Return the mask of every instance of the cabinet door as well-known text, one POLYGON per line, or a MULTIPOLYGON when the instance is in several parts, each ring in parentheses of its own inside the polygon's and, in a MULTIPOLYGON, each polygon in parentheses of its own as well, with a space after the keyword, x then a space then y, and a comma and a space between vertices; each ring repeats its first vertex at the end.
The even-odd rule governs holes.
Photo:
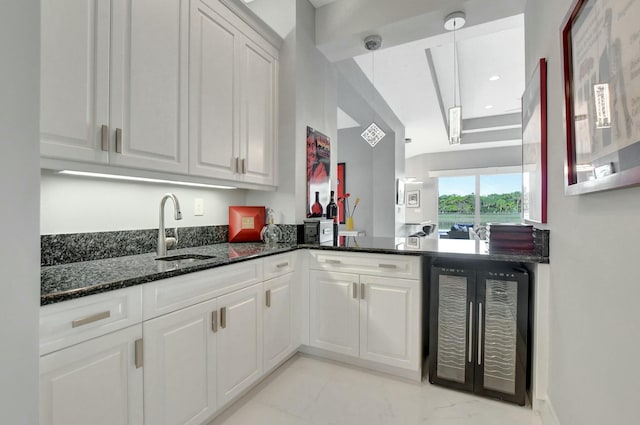
POLYGON ((220 311, 220 329, 218 335, 218 405, 222 406, 247 388, 261 376, 263 368, 263 301, 262 284, 258 284, 218 298, 218 304, 220 311))
POLYGON ((190 151, 189 174, 226 179, 238 179, 237 169, 240 155, 238 146, 239 140, 239 77, 238 53, 241 37, 240 32, 218 13, 199 0, 193 0, 191 5, 190 50, 190 115, 189 120, 190 132, 189 141, 190 151))
POLYGON ((524 273, 503 271, 505 272, 479 272, 477 285, 478 313, 478 346, 475 360, 476 364, 475 384, 474 391, 492 397, 514 402, 523 405, 525 401, 527 358, 528 290, 528 275, 524 273))
POLYGON ((108 163, 108 150, 102 150, 101 127, 109 124, 109 49, 111 0, 42 0, 41 5, 41 88, 40 111, 41 153, 42 157, 108 163))
POLYGON ((241 102, 240 141, 241 171, 244 182, 272 185, 278 184, 275 180, 275 165, 274 161, 277 154, 276 136, 275 131, 277 123, 277 61, 272 55, 248 38, 244 38, 242 43, 241 58, 241 102))
POLYGON ((469 270, 434 267, 432 271, 431 284, 430 351, 430 369, 429 378, 430 382, 468 391, 473 391, 475 343, 474 327, 477 323, 473 321, 477 314, 477 306, 475 300, 475 271, 469 270))
POLYGON ((188 123, 187 119, 188 105, 188 52, 189 0, 114 0, 113 17, 111 86, 111 131, 121 130, 120 144, 117 139, 110 158, 110 164, 135 168, 184 173, 188 172, 188 123))
POLYGON ((420 322, 420 286, 419 281, 368 276, 360 276, 360 358, 407 369, 420 370, 420 349, 421 345, 420 322))
POLYGON ((144 337, 144 405, 145 425, 165 425, 200 424, 213 414, 216 408, 216 300, 211 300, 143 323, 144 337))
POLYGON ((293 273, 288 274, 272 279, 264 283, 265 298, 264 321, 264 369, 267 371, 274 367, 292 353, 293 349, 292 312, 292 285, 293 273))
POLYGON ((351 274, 319 271, 311 270, 310 275, 310 345, 320 348, 357 357, 359 353, 359 276, 351 274))
POLYGON ((141 425, 143 421, 142 416, 142 368, 135 368, 135 341, 142 337, 142 326, 137 325, 40 357, 40 425, 141 425))

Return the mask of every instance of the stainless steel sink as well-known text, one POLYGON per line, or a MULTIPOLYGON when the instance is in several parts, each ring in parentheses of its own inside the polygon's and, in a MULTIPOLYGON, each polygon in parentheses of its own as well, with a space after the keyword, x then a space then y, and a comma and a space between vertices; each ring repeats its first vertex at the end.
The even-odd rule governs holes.
POLYGON ((186 264, 198 261, 211 259, 216 257, 211 255, 191 254, 180 254, 178 255, 169 256, 163 257, 159 257, 155 259, 156 261, 171 262, 175 264, 186 264))

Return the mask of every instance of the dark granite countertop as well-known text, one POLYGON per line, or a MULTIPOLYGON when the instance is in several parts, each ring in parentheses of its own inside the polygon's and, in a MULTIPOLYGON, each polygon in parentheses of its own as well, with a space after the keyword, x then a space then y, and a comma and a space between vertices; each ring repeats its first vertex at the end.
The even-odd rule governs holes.
POLYGON ((109 291, 193 272, 299 249, 321 249, 411 255, 427 255, 438 258, 465 259, 535 263, 548 263, 548 257, 531 254, 514 253, 498 254, 489 252, 486 242, 481 241, 414 238, 395 238, 347 237, 341 239, 341 246, 326 245, 280 244, 274 247, 268 247, 261 243, 225 243, 170 251, 168 255, 189 254, 213 255, 215 258, 180 265, 174 262, 160 262, 155 260, 156 254, 152 253, 42 267, 41 272, 41 305, 51 304, 75 298, 109 291))

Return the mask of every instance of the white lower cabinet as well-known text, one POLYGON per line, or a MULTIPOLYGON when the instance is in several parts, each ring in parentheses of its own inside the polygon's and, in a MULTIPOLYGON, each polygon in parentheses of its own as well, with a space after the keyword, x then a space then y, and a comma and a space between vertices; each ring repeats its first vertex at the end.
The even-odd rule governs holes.
POLYGON ((216 410, 228 402, 260 378, 262 371, 262 283, 144 322, 144 409, 146 425, 199 425, 215 414, 216 410))
POLYGON ((402 368, 417 370, 420 366, 420 316, 419 282, 412 280, 366 276, 360 276, 360 358, 402 368))
POLYGON ((297 347, 294 347, 292 314, 293 308, 292 291, 293 272, 288 274, 266 281, 263 286, 265 298, 263 323, 264 333, 264 368, 265 372, 270 370, 276 366, 290 355, 297 347))
POLYGON ((323 271, 311 270, 310 275, 310 345, 322 349, 404 369, 420 370, 420 319, 420 281, 414 280, 323 271))
POLYGON ((359 305, 358 292, 359 276, 353 274, 317 271, 312 270, 310 274, 310 345, 335 352, 358 357, 359 352, 359 305))
POLYGON ((136 368, 136 340, 142 339, 142 325, 136 325, 40 357, 40 425, 141 425, 143 421, 142 399, 143 395, 143 368, 136 368))
POLYGON ((218 302, 220 317, 218 336, 218 367, 217 388, 218 406, 222 406, 246 389, 261 377, 263 369, 262 356, 263 356, 262 313, 262 284, 257 284, 241 290, 219 297, 218 302))
POLYGON ((144 416, 146 425, 198 425, 216 412, 216 393, 217 383, 216 370, 217 348, 217 300, 214 299, 144 322, 143 326, 144 338, 144 416))

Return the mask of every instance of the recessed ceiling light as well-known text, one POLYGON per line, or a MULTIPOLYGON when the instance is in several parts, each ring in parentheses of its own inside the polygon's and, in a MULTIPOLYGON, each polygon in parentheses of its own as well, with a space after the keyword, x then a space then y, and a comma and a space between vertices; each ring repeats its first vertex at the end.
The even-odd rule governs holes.
POLYGON ((489 81, 496 81, 500 79, 501 77, 497 75, 494 75, 489 78, 489 81))
POLYGON ((491 105, 487 105, 486 104, 485 109, 491 109, 495 106, 491 105))

